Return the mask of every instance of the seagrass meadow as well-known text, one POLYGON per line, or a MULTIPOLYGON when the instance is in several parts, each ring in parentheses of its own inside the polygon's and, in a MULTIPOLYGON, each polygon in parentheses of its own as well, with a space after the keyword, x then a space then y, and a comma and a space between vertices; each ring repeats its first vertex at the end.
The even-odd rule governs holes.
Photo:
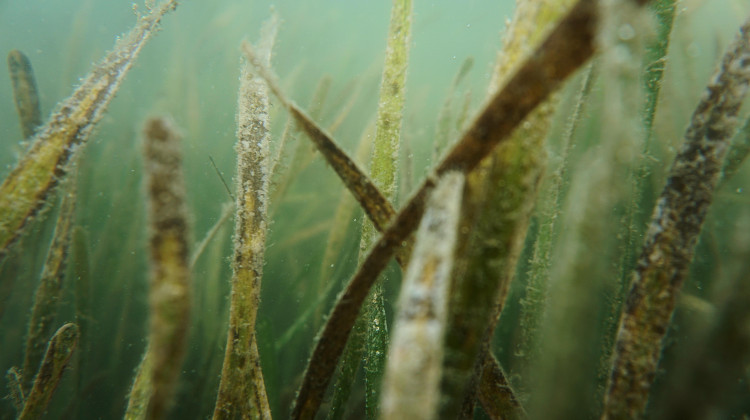
POLYGON ((8 62, 0 70, 0 275, 0 418, 431 419, 467 418, 490 419, 750 419, 750 170, 744 162, 750 150, 750 119, 745 101, 750 83, 750 3, 740 0, 468 0, 464 1, 250 0, 113 2, 0 0, 0 47, 8 62))

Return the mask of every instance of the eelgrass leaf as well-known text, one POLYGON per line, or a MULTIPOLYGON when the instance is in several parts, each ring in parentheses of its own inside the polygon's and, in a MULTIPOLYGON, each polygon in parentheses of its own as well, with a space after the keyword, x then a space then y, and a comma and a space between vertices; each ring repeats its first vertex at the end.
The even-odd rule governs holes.
POLYGON ((231 200, 234 201, 235 199, 229 188, 229 187, 221 172, 218 168, 212 156, 208 156, 210 162, 226 191, 231 200))
MULTIPOLYGON (((624 237, 618 271, 618 286, 615 290, 615 303, 609 306, 611 325, 606 328, 604 350, 601 357, 600 376, 605 378, 609 373, 609 362, 616 332, 614 324, 618 318, 621 305, 629 284, 631 270, 646 228, 649 206, 642 205, 650 184, 648 158, 633 163, 636 169, 628 173, 628 180, 631 185, 630 202, 622 219, 619 235, 624 237)), ((654 123, 668 57, 669 45, 677 7, 677 0, 655 0, 649 8, 656 18, 656 36, 646 42, 643 57, 642 83, 644 87, 640 117, 641 131, 634 134, 643 138, 640 148, 640 156, 645 157, 650 156, 654 134, 654 123)), ((637 124, 635 115, 632 121, 637 124)), ((641 104, 635 103, 633 108, 641 104)))
MULTIPOLYGON (((370 288, 396 251, 413 231, 413 227, 418 223, 423 211, 424 196, 419 196, 397 216, 392 226, 388 228, 372 248, 345 289, 340 295, 321 332, 316 339, 316 344, 304 375, 303 382, 293 409, 292 418, 313 418, 321 401, 325 390, 357 317, 362 304, 369 293, 370 288)), ((428 191, 428 187, 419 191, 425 195, 428 191)), ((435 185, 429 179, 429 190, 435 185)))
POLYGON ((353 92, 350 94, 349 98, 345 104, 341 107, 339 111, 334 117, 332 121, 328 126, 327 129, 330 133, 334 134, 344 122, 354 108, 354 105, 358 98, 361 90, 361 84, 358 83, 355 87, 353 92))
POLYGON ((144 169, 148 208, 150 269, 149 294, 150 324, 149 343, 144 364, 150 363, 150 368, 146 372, 152 385, 145 415, 145 419, 159 419, 166 416, 170 408, 186 350, 192 292, 191 288, 189 262, 189 225, 187 211, 185 184, 182 165, 181 138, 173 124, 168 118, 159 117, 149 119, 144 125, 144 169))
POLYGON ((150 348, 148 345, 139 364, 136 369, 136 373, 128 397, 128 402, 124 416, 124 420, 141 420, 145 419, 149 402, 153 393, 153 384, 151 374, 153 367, 153 363, 150 348))
POLYGON ((234 205, 230 202, 223 204, 221 213, 218 220, 214 224, 208 231, 202 240, 194 246, 194 250, 191 256, 189 265, 192 271, 197 261, 204 252, 207 246, 225 223, 233 214, 234 205))
POLYGON ((647 148, 653 135, 653 126, 662 86, 662 81, 666 67, 670 41, 676 12, 677 0, 656 0, 648 7, 655 13, 657 22, 656 35, 653 41, 647 44, 644 59, 645 70, 644 81, 646 89, 646 98, 642 113, 643 117, 644 133, 647 139, 643 147, 647 148))
POLYGON ((10 368, 6 374, 7 385, 8 389, 8 395, 5 397, 10 400, 17 412, 20 413, 23 409, 25 401, 25 394, 22 386, 23 376, 20 370, 15 366, 10 368))
MULTIPOLYGON (((336 143, 330 135, 293 102, 288 99, 275 81, 275 77, 268 68, 259 59, 252 46, 248 42, 243 42, 243 51, 260 76, 264 78, 274 94, 295 119, 347 187, 379 230, 385 229, 395 212, 392 206, 367 175, 336 143)), ((405 261, 409 259, 402 253, 399 258, 405 261)))
POLYGON ((66 367, 77 345, 79 337, 79 329, 75 324, 69 323, 59 328, 49 341, 45 355, 38 370, 32 387, 24 402, 24 407, 18 417, 19 420, 30 420, 40 418, 45 411, 60 381, 66 367))
MULTIPOLYGON (((213 415, 213 419, 271 419, 271 413, 262 372, 255 331, 264 261, 267 226, 270 174, 270 128, 268 86, 264 80, 251 72, 250 64, 246 60, 243 64, 238 96, 237 125, 237 183, 232 285, 227 341, 219 388, 213 415)), ((278 17, 273 15, 263 26, 259 43, 260 59, 265 65, 269 65, 278 29, 278 17)))
POLYGON ((426 210, 416 234, 415 247, 401 287, 387 364, 383 382, 382 400, 380 410, 382 419, 430 419, 437 418, 441 396, 440 387, 444 349, 443 343, 446 326, 452 272, 457 241, 465 175, 460 172, 448 172, 442 176, 429 198, 426 210))
POLYGON ((601 126, 596 145, 588 150, 573 174, 562 220, 563 231, 552 255, 548 303, 545 308, 539 343, 539 356, 531 366, 529 385, 534 391, 527 406, 531 418, 578 418, 597 411, 601 393, 597 380, 606 353, 602 350, 611 302, 601 298, 607 291, 616 290, 619 272, 611 261, 617 261, 620 224, 611 222, 613 211, 621 202, 628 202, 630 184, 621 181, 627 179, 640 150, 642 93, 641 66, 648 21, 647 9, 617 0, 602 2, 598 39, 603 51, 598 61, 606 99, 601 106, 601 126), (623 27, 630 28, 629 36, 621 37, 617 30, 623 27))
MULTIPOLYGON (((235 242, 230 313, 230 325, 219 392, 214 411, 214 418, 270 418, 270 409, 261 368, 255 330, 264 255, 269 199, 270 164, 269 159, 269 116, 268 89, 264 81, 251 72, 248 64, 244 62, 238 101, 238 139, 236 148, 238 155, 237 213, 235 217, 235 242)), ((278 18, 274 15, 263 26, 260 42, 264 62, 269 62, 278 26, 278 18)))
MULTIPOLYGON (((644 54, 644 67, 643 82, 645 89, 644 105, 641 113, 644 139, 641 148, 642 156, 649 156, 653 135, 653 126, 662 85, 662 80, 665 70, 670 39, 676 11, 676 0, 656 0, 650 8, 656 16, 657 28, 657 36, 652 41, 647 43, 644 54)), ((645 224, 644 206, 639 205, 642 201, 649 178, 649 169, 645 161, 637 162, 637 170, 629 174, 629 180, 632 185, 630 203, 623 221, 625 242, 620 264, 620 282, 624 285, 628 285, 629 275, 639 244, 637 239, 642 237, 645 224)))
MULTIPOLYGON (((91 334, 92 315, 91 278, 91 269, 86 231, 80 226, 76 226, 72 232, 71 259, 70 264, 75 297, 75 321, 79 328, 80 335, 79 346, 80 351, 76 353, 74 377, 75 388, 79 396, 84 390, 84 373, 89 362, 85 356, 89 352, 92 339, 91 334)), ((71 410, 77 410, 79 406, 79 401, 77 397, 70 404, 71 410)))
MULTIPOLYGON (((376 186, 392 204, 396 198, 398 167, 404 104, 406 96, 405 87, 409 58, 409 44, 411 40, 412 13, 412 0, 393 0, 392 4, 390 22, 376 118, 375 136, 370 167, 370 174, 376 186)), ((373 287, 361 315, 366 321, 361 325, 366 329, 364 350, 365 410, 367 418, 372 419, 378 418, 382 378, 385 368, 386 358, 389 346, 389 338, 382 280, 373 287)), ((369 219, 363 217, 360 244, 359 262, 365 257, 367 250, 381 229, 377 229, 369 219)))
MULTIPOLYGON (((276 174, 276 169, 281 159, 282 154, 289 143, 289 139, 295 139, 296 143, 289 166, 283 173, 278 174, 279 176, 272 194, 271 205, 275 208, 280 204, 290 185, 312 161, 314 148, 309 142, 302 141, 298 138, 300 129, 294 119, 289 119, 285 127, 279 147, 278 154, 272 164, 270 174, 276 174)), ((309 111, 310 117, 314 119, 320 116, 332 82, 331 77, 326 75, 319 80, 311 98, 309 111)))
POLYGON ((737 114, 750 84, 750 18, 742 24, 739 34, 720 61, 719 68, 710 81, 704 94, 694 112, 685 135, 685 141, 673 162, 664 188, 657 202, 621 316, 610 379, 602 418, 638 417, 644 412, 660 357, 663 339, 670 324, 677 297, 692 261, 696 243, 717 184, 729 141, 737 125, 737 114))
POLYGON ((742 165, 750 154, 750 117, 746 119, 744 124, 737 134, 734 140, 730 145, 722 170, 720 182, 720 185, 725 185, 729 180, 733 178, 740 169, 742 165))
POLYGON ((526 413, 514 391, 510 385, 507 378, 495 356, 490 353, 483 361, 484 366, 478 388, 477 396, 486 414, 493 420, 518 420, 526 418, 526 413))
POLYGON ((76 197, 76 177, 72 176, 64 190, 53 236, 41 275, 39 285, 34 296, 34 303, 32 307, 22 371, 24 375, 24 390, 28 391, 34 380, 33 375, 43 356, 48 342, 53 333, 53 326, 58 310, 58 304, 61 299, 63 284, 71 246, 73 226, 75 219, 76 197))
POLYGON ((300 243, 309 240, 309 239, 320 235, 325 232, 330 230, 336 220, 331 218, 319 222, 304 229, 298 230, 283 241, 275 244, 280 253, 286 250, 294 247, 300 243))
MULTIPOLYGON (((743 379, 738 380, 747 365, 750 353, 750 332, 746 327, 750 321, 750 284, 747 280, 750 275, 750 263, 746 260, 722 292, 718 302, 718 309, 707 326, 681 348, 685 350, 678 363, 679 368, 670 387, 664 392, 662 409, 657 411, 658 418, 673 420, 698 420, 713 416, 730 418, 733 406, 741 406, 740 400, 746 397, 746 385, 743 379)), ((738 249, 732 250, 739 255, 746 255, 750 251, 743 241, 737 241, 738 249)), ((745 235, 738 232, 735 237, 745 235)))
MULTIPOLYGON (((338 367, 327 417, 328 420, 338 420, 343 418, 345 410, 362 356, 361 350, 364 339, 365 326, 355 324, 353 334, 347 342, 346 347, 343 351, 338 367)), ((325 265, 321 267, 321 277, 326 273, 330 273, 329 261, 333 261, 333 246, 339 247, 343 239, 345 224, 340 223, 331 230, 323 260, 325 265)), ((374 122, 368 125, 361 138, 357 151, 356 159, 360 162, 366 162, 371 153, 375 127, 374 122)), ((337 210, 335 220, 344 220, 338 217, 340 212, 352 213, 355 203, 349 191, 343 191, 337 210)), ((365 319, 361 316, 357 323, 363 324, 365 319)), ((320 278, 321 282, 331 280, 320 278)), ((321 325, 316 325, 317 331, 321 325)))
POLYGON ((525 118, 528 114, 576 70, 593 55, 595 49, 594 40, 598 12, 596 2, 589 0, 579 0, 559 23, 550 32, 540 46, 519 65, 505 83, 487 103, 458 142, 434 170, 439 174, 452 169, 472 170, 501 141, 505 139, 525 118))
MULTIPOLYGON (((564 80, 591 57, 595 50, 595 26, 597 19, 597 3, 591 0, 579 0, 576 4, 548 35, 545 40, 523 63, 508 81, 487 104, 459 142, 435 169, 437 176, 453 169, 470 170, 499 143, 507 138, 510 134, 534 108, 559 87, 564 80)), ((435 184, 435 175, 427 177, 400 211, 380 238, 372 247, 370 252, 338 299, 318 339, 307 367, 292 413, 293 418, 312 418, 317 410, 361 305, 374 281, 387 264, 389 260, 414 231, 424 211, 424 200, 435 184)))
POLYGON ((524 297, 521 301, 521 317, 519 323, 523 330, 517 352, 523 359, 522 363, 526 369, 539 354, 539 331, 547 302, 553 246, 559 229, 558 224, 561 214, 562 199, 568 168, 568 162, 574 138, 583 117, 583 112, 596 77, 595 61, 589 64, 582 75, 581 85, 575 101, 575 104, 561 138, 561 154, 559 164, 549 179, 549 185, 543 185, 537 212, 541 217, 540 225, 534 242, 524 297))
MULTIPOLYGON (((328 236, 320 268, 320 272, 318 282, 318 291, 320 292, 327 287, 326 285, 332 281, 331 277, 337 257, 340 253, 349 223, 336 223, 331 229, 328 236)), ((367 162, 367 158, 371 155, 374 133, 374 123, 370 123, 363 132, 360 138, 355 155, 355 162, 367 162)), ((349 220, 354 211, 355 203, 349 191, 343 190, 341 196, 334 212, 333 220, 338 221, 349 220)), ((316 327, 319 320, 321 314, 317 314, 316 319, 316 327)))
MULTIPOLYGON (((462 210, 462 219, 451 293, 451 307, 448 315, 445 344, 446 348, 441 381, 440 418, 470 417, 474 411, 477 392, 484 367, 490 359, 490 342, 504 306, 526 235, 539 181, 546 164, 545 142, 558 101, 558 95, 552 95, 529 114, 518 128, 468 175, 462 210)), ((548 27, 555 24, 570 6, 573 1, 563 0, 518 0, 514 16, 504 37, 502 50, 498 55, 494 78, 501 82, 511 76, 513 67, 520 63, 530 47, 539 43, 548 27)), ((503 413, 492 413, 499 417, 503 413)))
POLYGON ((11 50, 8 54, 8 66, 12 84, 14 100, 20 121, 22 134, 24 139, 30 139, 42 123, 39 96, 32 66, 30 61, 24 53, 18 50, 11 50))
POLYGON ((343 419, 351 393, 362 356, 362 348, 364 341, 364 334, 366 330, 364 323, 364 319, 360 317, 352 328, 352 332, 346 343, 346 347, 343 349, 336 373, 333 391, 330 400, 330 408, 327 414, 326 420, 338 420, 343 419))
POLYGON ((150 13, 141 17, 130 32, 117 41, 112 51, 107 54, 69 98, 62 102, 45 125, 39 128, 28 149, 0 186, 0 259, 6 254, 8 248, 20 235, 28 223, 44 206, 49 196, 69 169, 71 159, 79 146, 85 144, 95 125, 99 121, 142 48, 157 28, 159 23, 166 12, 176 7, 176 0, 167 0, 152 9, 150 13))
POLYGON ((433 142, 433 161, 438 161, 439 157, 443 151, 445 147, 449 146, 448 141, 454 138, 456 130, 461 131, 461 114, 454 119, 452 106, 454 99, 456 89, 462 79, 463 79, 473 66, 473 57, 467 57, 455 76, 442 105, 439 111, 436 126, 435 139, 433 142))

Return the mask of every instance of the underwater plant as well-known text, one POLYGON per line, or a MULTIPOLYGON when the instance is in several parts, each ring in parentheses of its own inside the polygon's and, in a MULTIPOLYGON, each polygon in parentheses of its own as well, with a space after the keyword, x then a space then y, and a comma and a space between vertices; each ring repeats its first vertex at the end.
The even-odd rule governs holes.
MULTIPOLYGON (((59 181, 68 170, 68 164, 75 153, 78 145, 85 143, 94 126, 98 122, 141 49, 166 13, 177 5, 173 0, 159 5, 148 14, 141 17, 131 32, 117 44, 111 53, 107 55, 84 82, 58 109, 38 132, 16 167, 5 178, 0 188, 0 255, 4 255, 11 244, 17 239, 28 222, 45 204, 47 199, 59 181)), ((14 58, 11 62, 12 69, 19 66, 14 58)), ((34 117, 28 117, 32 123, 34 117)), ((24 121, 24 127, 30 124, 24 121)), ((34 84, 27 82, 30 87, 34 84)))
POLYGON ((191 296, 188 241, 189 233, 184 176, 182 172, 182 155, 180 147, 180 136, 171 120, 163 118, 150 118, 144 125, 144 158, 145 186, 148 194, 149 244, 151 270, 149 284, 150 323, 149 340, 143 361, 139 367, 126 414, 126 418, 162 418, 168 412, 185 352, 187 340, 191 296))
MULTIPOLYGON (((278 4, 268 14, 256 2, 180 2, 164 0, 134 7, 136 23, 52 111, 46 124, 40 116, 54 88, 68 89, 79 62, 100 55, 105 43, 79 24, 115 8, 84 0, 73 10, 78 24, 57 51, 68 63, 51 65, 40 39, 0 38, 8 53, 8 110, 4 148, 19 155, 0 172, 0 332, 7 397, 0 406, 1 418, 332 418, 494 418, 736 418, 750 416, 749 293, 744 281, 750 271, 750 207, 746 196, 750 122, 743 105, 750 81, 750 23, 740 21, 750 7, 733 0, 516 0, 489 14, 489 4, 432 5, 404 0, 364 6, 353 1, 330 7, 278 4), (451 59, 428 66, 430 54, 451 59), (497 22, 506 13, 510 18, 504 30, 497 22), (455 19, 464 36, 450 31, 455 19), (465 23, 459 10, 475 16, 465 23)), ((0 8, 25 17, 13 0, 0 8)))
POLYGON ((659 360, 661 344, 674 310, 676 295, 683 282, 693 255, 697 240, 719 179, 722 164, 730 140, 737 128, 737 115, 750 87, 750 19, 741 26, 739 34, 724 56, 693 115, 685 136, 685 142, 673 163, 665 186, 657 202, 621 318, 611 378, 605 406, 604 418, 641 415, 645 407, 649 386, 659 360))
MULTIPOLYGON (((214 418, 271 418, 261 369, 255 334, 255 326, 259 302, 267 225, 270 139, 268 115, 269 102, 268 89, 264 81, 250 72, 248 63, 244 63, 238 101, 238 117, 237 168, 238 178, 236 195, 235 236, 229 334, 214 418)), ((278 26, 276 16, 264 25, 260 42, 264 61, 269 63, 278 26)))
POLYGON ((41 124, 41 113, 37 88, 32 66, 27 56, 20 51, 16 50, 11 50, 8 55, 8 65, 13 86, 14 98, 19 115, 19 119, 21 124, 23 137, 27 139, 31 138, 36 130, 41 124))

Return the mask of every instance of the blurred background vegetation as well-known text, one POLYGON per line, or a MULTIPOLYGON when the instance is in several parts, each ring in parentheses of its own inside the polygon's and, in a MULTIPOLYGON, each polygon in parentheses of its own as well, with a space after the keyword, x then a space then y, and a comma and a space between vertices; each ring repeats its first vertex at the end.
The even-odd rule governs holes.
MULTIPOLYGON (((334 136, 351 156, 374 121, 391 5, 388 1, 305 0, 253 1, 185 1, 162 21, 161 30, 145 48, 91 138, 79 164, 76 230, 66 279, 89 278, 88 330, 79 343, 80 358, 70 368, 51 403, 47 418, 116 418, 123 415, 134 371, 146 346, 148 309, 145 206, 143 202, 140 126, 152 114, 170 114, 183 132, 184 162, 194 241, 199 241, 221 216, 223 206, 230 200, 209 158, 231 185, 235 164, 235 120, 242 39, 257 40, 260 25, 274 8, 282 20, 272 62, 288 95, 305 108, 320 107, 319 123, 329 127, 345 110, 349 111, 334 136), (330 77, 330 88, 323 103, 310 103, 321 79, 330 77)), ((356 268, 362 212, 357 208, 339 221, 333 217, 340 198, 348 193, 319 156, 300 171, 271 208, 257 336, 273 416, 286 418, 316 333, 339 288, 321 296, 318 285, 328 232, 336 225, 346 225, 346 235, 334 260, 326 268, 331 281, 343 285, 356 268)), ((444 2, 415 1, 401 148, 400 202, 435 162, 438 117, 450 91, 451 139, 463 128, 454 126, 465 108, 473 116, 484 100, 501 38, 515 7, 513 0, 444 2), (475 63, 453 92, 449 87, 465 60, 475 63)), ((6 55, 12 48, 25 52, 34 66, 43 115, 47 116, 134 21, 133 4, 127 1, 62 0, 54 2, 5 0, 0 1, 0 51, 6 55)), ((649 216, 692 111, 716 64, 750 9, 742 0, 680 0, 650 150, 636 160, 650 173, 644 195, 637 205, 649 216)), ((746 166, 718 191, 702 234, 666 348, 664 369, 686 357, 677 344, 690 343, 708 323, 736 277, 750 274, 750 174, 746 166)), ((189 346, 171 418, 206 418, 213 410, 226 339, 232 223, 225 223, 196 263, 192 276, 194 296, 189 346)), ((0 268, 0 372, 21 363, 32 301, 56 218, 59 199, 55 197, 0 268)), ((524 333, 518 323, 533 243, 541 219, 535 213, 496 335, 494 351, 523 401, 527 401, 531 384, 523 379, 528 357, 517 350, 524 333)), ((598 153, 604 95, 600 80, 596 78, 570 152, 560 207, 564 221, 581 208, 566 203, 565 195, 581 177, 600 176, 585 164, 588 155, 598 153)), ((7 67, 0 67, 0 175, 7 175, 23 148, 7 67)), ((549 165, 542 182, 542 195, 563 154, 560 140, 581 86, 581 73, 565 84, 547 143, 549 165)), ((66 280, 56 326, 73 319, 76 310, 75 281, 66 280)), ((289 117, 280 105, 271 106, 273 154, 289 117)), ((386 286, 390 320, 401 273, 392 263, 386 286)), ((364 388, 360 384, 351 396, 348 415, 355 419, 363 415, 364 388)), ((746 371, 737 374, 745 400, 730 413, 747 415, 750 404, 746 371)), ((668 393, 670 375, 658 375, 656 393, 668 393)), ((8 399, 0 401, 0 418, 12 418, 13 406, 8 399)), ((622 298, 614 288, 604 288, 599 295, 603 302, 622 298)), ((615 316, 605 308, 595 315, 611 326, 615 316)), ((288 173, 292 161, 287 155, 279 172, 288 173)), ((564 222, 555 237, 566 239, 564 222)), ((622 250, 621 237, 608 244, 622 250)), ((621 258, 615 257, 608 263, 620 268, 621 258)), ((612 219, 626 211, 615 206, 612 219)))

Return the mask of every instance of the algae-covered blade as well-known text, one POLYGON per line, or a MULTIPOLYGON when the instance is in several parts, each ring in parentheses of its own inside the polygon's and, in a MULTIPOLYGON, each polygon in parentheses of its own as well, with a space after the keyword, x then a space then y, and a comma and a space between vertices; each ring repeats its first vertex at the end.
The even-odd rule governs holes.
POLYGON ((38 92, 31 63, 27 56, 20 51, 14 49, 9 52, 7 59, 9 72, 13 89, 14 100, 19 116, 22 132, 24 139, 28 139, 32 137, 37 129, 42 123, 38 92))
POLYGON ((69 98, 60 103, 47 122, 39 128, 28 150, 0 186, 0 257, 6 254, 9 247, 20 235, 27 224, 44 205, 62 177, 67 173, 70 161, 78 146, 85 143, 95 125, 100 119, 141 49, 154 32, 165 13, 176 7, 176 0, 166 0, 146 14, 140 17, 131 31, 116 42, 115 46, 91 72, 69 98))

